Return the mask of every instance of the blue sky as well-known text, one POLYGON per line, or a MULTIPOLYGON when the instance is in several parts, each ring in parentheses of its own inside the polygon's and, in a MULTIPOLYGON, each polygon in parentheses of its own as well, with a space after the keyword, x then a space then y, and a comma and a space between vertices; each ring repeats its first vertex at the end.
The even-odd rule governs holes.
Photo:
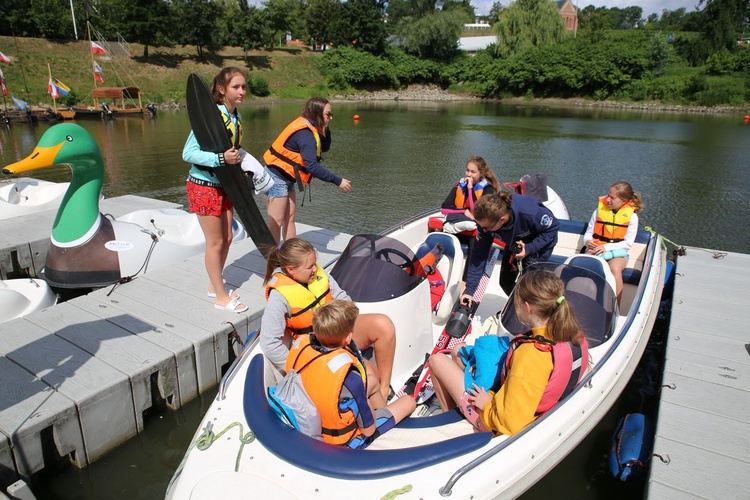
MULTIPOLYGON (((574 4, 581 9, 589 5, 593 5, 597 7, 605 6, 610 8, 614 7, 621 8, 632 6, 639 6, 643 8, 644 18, 653 13, 661 14, 662 10, 666 9, 671 11, 680 8, 685 8, 688 13, 694 10, 699 0, 612 0, 608 1, 598 0, 593 1, 589 0, 572 0, 574 4)), ((492 5, 495 0, 471 0, 471 4, 475 7, 477 13, 481 15, 487 14, 492 5)), ((508 0, 500 0, 501 4, 506 5, 511 2, 508 0)))

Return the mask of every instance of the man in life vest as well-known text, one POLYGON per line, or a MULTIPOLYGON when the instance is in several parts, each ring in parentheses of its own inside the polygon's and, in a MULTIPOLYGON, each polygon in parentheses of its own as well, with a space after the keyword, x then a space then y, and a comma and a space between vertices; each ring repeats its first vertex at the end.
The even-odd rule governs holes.
POLYGON ((286 362, 286 371, 296 370, 300 374, 304 388, 320 413, 323 439, 330 444, 348 446, 352 448, 365 448, 378 436, 390 429, 413 412, 416 406, 414 399, 404 395, 388 405, 382 395, 376 369, 363 359, 352 339, 354 326, 359 310, 352 301, 334 300, 318 308, 313 315, 313 334, 300 336, 293 343, 286 362))

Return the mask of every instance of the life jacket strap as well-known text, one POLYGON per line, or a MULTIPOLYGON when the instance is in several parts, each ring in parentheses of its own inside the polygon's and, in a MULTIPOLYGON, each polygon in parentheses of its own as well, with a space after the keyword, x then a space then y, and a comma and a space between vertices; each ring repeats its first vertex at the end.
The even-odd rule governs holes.
POLYGON ((298 187, 298 191, 303 191, 303 183, 299 171, 304 168, 304 166, 286 157, 274 149, 273 146, 269 146, 269 150, 271 154, 280 160, 286 163, 292 167, 294 171, 295 177, 298 187))
POLYGON ((331 429, 323 427, 321 432, 322 434, 334 437, 342 436, 350 433, 355 430, 359 428, 357 421, 353 420, 349 425, 344 428, 340 429, 331 429))

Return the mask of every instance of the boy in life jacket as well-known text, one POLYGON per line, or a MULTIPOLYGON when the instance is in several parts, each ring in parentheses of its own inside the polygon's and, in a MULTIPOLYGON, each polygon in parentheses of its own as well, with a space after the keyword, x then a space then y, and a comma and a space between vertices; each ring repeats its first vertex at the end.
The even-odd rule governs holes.
POLYGON ((644 209, 640 194, 634 190, 629 183, 624 181, 613 184, 610 188, 607 195, 599 198, 597 209, 593 213, 583 239, 585 245, 584 250, 588 254, 600 256, 606 260, 615 278, 617 299, 619 304, 621 298, 623 286, 622 274, 628 262, 628 251, 635 241, 638 229, 638 214, 644 209))
POLYGON ((571 306, 564 298, 564 283, 553 273, 544 269, 524 273, 514 289, 514 305, 517 316, 532 331, 517 336, 512 340, 500 378, 501 384, 497 391, 489 391, 476 385, 465 392, 463 366, 455 349, 452 359, 443 353, 430 356, 433 386, 441 406, 445 411, 458 406, 467 419, 479 430, 488 429, 497 434, 512 435, 520 431, 572 391, 584 376, 588 365, 587 345, 571 306))
POLYGON ((387 405, 382 393, 376 371, 368 361, 363 360, 358 348, 352 341, 355 322, 360 311, 352 301, 334 300, 325 304, 316 310, 313 317, 313 334, 300 336, 293 342, 286 363, 286 372, 296 369, 299 373, 306 391, 320 413, 323 438, 327 443, 361 449, 369 445, 376 437, 390 429, 413 412, 416 406, 415 400, 406 394, 387 405))

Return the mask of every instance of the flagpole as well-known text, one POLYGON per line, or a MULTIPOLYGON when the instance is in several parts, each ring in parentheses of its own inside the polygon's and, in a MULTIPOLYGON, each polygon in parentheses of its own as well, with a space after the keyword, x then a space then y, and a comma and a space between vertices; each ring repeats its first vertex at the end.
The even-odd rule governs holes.
MULTIPOLYGON (((57 115, 57 112, 56 99, 53 91, 51 94, 53 101, 53 107, 55 115, 57 115)), ((50 84, 52 82, 52 78, 50 65, 48 62, 48 68, 49 80, 50 84)))
POLYGON ((75 17, 73 2, 73 0, 70 0, 70 5, 74 30, 76 41, 78 41, 78 35, 75 17))
POLYGON ((92 68, 93 84, 94 89, 97 87, 96 72, 95 62, 91 37, 90 30, 90 23, 91 22, 87 21, 87 33, 89 44, 89 51, 91 59, 92 68))
POLYGON ((24 67, 21 56, 20 50, 18 46, 17 40, 13 31, 13 37, 17 52, 18 52, 18 57, 20 64, 23 82, 24 82, 24 86, 26 94, 30 93, 29 92, 28 87, 26 81, 24 67))

